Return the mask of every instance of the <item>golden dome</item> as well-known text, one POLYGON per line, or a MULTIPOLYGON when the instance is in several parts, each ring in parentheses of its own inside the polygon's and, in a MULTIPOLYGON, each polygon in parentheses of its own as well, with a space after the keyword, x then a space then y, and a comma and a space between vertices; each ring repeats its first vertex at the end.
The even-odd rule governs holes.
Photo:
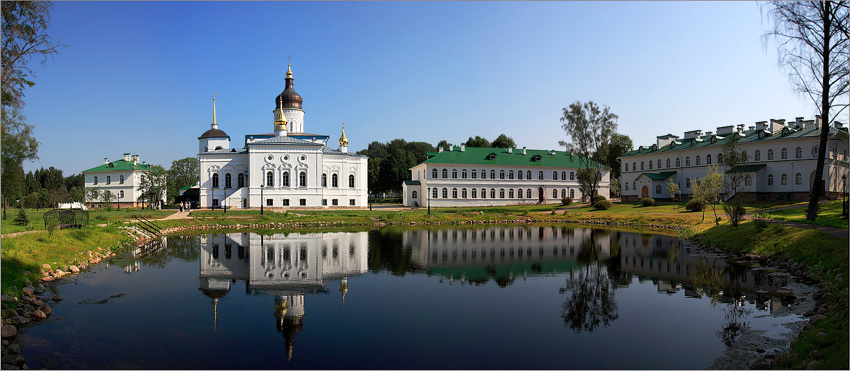
POLYGON ((343 121, 342 128, 342 134, 340 138, 339 137, 339 142, 340 146, 348 147, 348 140, 345 134, 344 127, 344 123, 343 121))

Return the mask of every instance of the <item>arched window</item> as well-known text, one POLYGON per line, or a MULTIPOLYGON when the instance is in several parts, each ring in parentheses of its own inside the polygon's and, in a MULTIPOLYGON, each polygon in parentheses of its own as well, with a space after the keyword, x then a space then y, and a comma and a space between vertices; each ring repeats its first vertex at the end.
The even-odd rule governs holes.
POLYGON ((442 169, 442 178, 448 178, 448 170, 446 169, 442 169))
POLYGON ((636 183, 637 182, 633 182, 632 184, 632 188, 633 190, 637 190, 636 183))
POLYGON ((707 165, 711 165, 712 163, 712 158, 710 154, 706 155, 706 163, 707 165))
POLYGON ((570 189, 569 194, 570 194, 570 198, 575 198, 575 196, 574 189, 570 189))
POLYGON ((571 171, 569 176, 569 180, 575 180, 575 173, 571 171))
POLYGON ((481 197, 482 199, 486 199, 487 198, 487 194, 486 189, 482 188, 481 191, 481 197))
POLYGON ((107 176, 106 180, 106 184, 108 185, 111 184, 111 176, 107 176))
POLYGON ((496 190, 493 188, 490 193, 490 198, 494 198, 495 200, 496 196, 496 190))
POLYGON ((452 191, 452 198, 457 199, 458 197, 458 193, 457 188, 453 188, 452 191))
POLYGON ((817 145, 812 148, 811 153, 812 157, 817 157, 819 152, 819 146, 817 145))
POLYGON ((662 163, 660 159, 658 159, 657 162, 657 167, 659 170, 662 166, 662 163))
POLYGON ((629 191, 629 183, 627 182, 624 183, 625 187, 625 191, 629 191))
POLYGON ((473 188, 471 190, 471 198, 476 199, 477 197, 477 189, 473 188))
POLYGON ((443 188, 442 191, 442 198, 448 198, 448 190, 447 188, 443 188))
POLYGON ((686 188, 691 188, 691 182, 690 178, 686 178, 686 188))
POLYGON ((523 197, 523 191, 520 187, 520 189, 517 189, 517 198, 522 199, 523 197))
MULTIPOLYGON (((274 176, 272 171, 268 171, 266 174, 266 186, 269 187, 273 187, 274 183, 273 180, 274 176)), ((216 185, 215 185, 217 188, 217 176, 214 177, 216 185)))
POLYGON ((432 193, 432 197, 434 198, 438 198, 438 190, 435 186, 435 188, 433 188, 432 193))
POLYGON ((783 174, 785 173, 781 174, 781 185, 787 185, 787 174, 783 174))
POLYGON ((799 159, 802 158, 802 148, 800 147, 796 147, 795 154, 795 158, 799 159))
POLYGON ((769 149, 767 153, 767 159, 768 161, 773 160, 774 157, 774 153, 772 149, 769 149))
POLYGON ((697 166, 701 165, 701 156, 697 155, 695 158, 695 163, 697 166))
POLYGON ((561 198, 567 197, 566 196, 566 189, 561 189, 561 198))
POLYGON ((658 195, 661 195, 662 191, 661 185, 656 185, 655 189, 655 193, 658 195))
POLYGON ((496 175, 495 170, 491 170, 490 173, 490 178, 492 179, 496 179, 496 175))
POLYGON ((486 179, 486 170, 482 169, 481 172, 481 179, 486 179))
POLYGON ((562 171, 561 174, 561 180, 567 180, 567 176, 565 171, 562 171))
MULTIPOLYGON (((327 187, 327 174, 325 173, 322 174, 321 183, 322 187, 327 187)), ((434 177, 436 177, 437 172, 435 168, 433 172, 434 177)))
POLYGON ((552 198, 555 199, 557 198, 558 191, 557 189, 553 189, 553 193, 552 198))
POLYGON ((461 193, 461 198, 466 199, 467 197, 467 190, 466 188, 462 188, 461 193))
POLYGON ((119 184, 124 184, 124 176, 122 175, 120 175, 119 180, 119 184))
POLYGON ((124 191, 122 190, 119 191, 119 196, 117 197, 121 198, 124 198, 124 191))
POLYGON ((640 169, 643 170, 644 170, 644 161, 641 161, 640 165, 640 169))
POLYGON ((774 183, 774 176, 771 174, 769 174, 767 180, 767 184, 769 185, 773 185, 774 183))
POLYGON ((239 173, 237 176, 237 184, 239 188, 244 187, 245 185, 245 177, 244 173, 239 173))
POLYGON ((787 148, 782 148, 781 151, 781 159, 787 159, 787 157, 788 153, 787 148))
POLYGON ((435 169, 432 169, 432 178, 437 178, 438 176, 438 171, 435 167, 435 169))
POLYGON ((671 164, 671 162, 669 158, 667 158, 666 161, 666 167, 669 168, 670 168, 671 164))
POLYGON ((675 161, 675 166, 680 168, 681 164, 680 158, 677 157, 675 161))
POLYGON ((452 172, 452 178, 455 179, 457 178, 458 174, 457 169, 453 169, 452 172))
POLYGON ((225 188, 231 188, 232 186, 232 177, 230 173, 226 173, 225 176, 225 188))
POLYGON ((299 186, 302 187, 306 187, 307 185, 307 176, 306 171, 300 171, 299 174, 299 186))
POLYGON ((685 162, 685 166, 691 166, 690 156, 686 156, 685 162))
POLYGON ((552 179, 555 180, 559 179, 558 178, 558 174, 557 171, 553 171, 553 175, 552 179))
POLYGON ((539 171, 538 178, 539 180, 543 180, 544 179, 544 175, 543 171, 539 171))
POLYGON ((472 179, 476 179, 477 177, 477 170, 473 169, 471 172, 471 177, 472 179))
POLYGON ((338 174, 334 173, 331 177, 331 184, 333 188, 337 188, 339 187, 338 182, 338 174))
POLYGON ((212 188, 218 188, 219 186, 219 175, 216 173, 215 172, 212 176, 212 188))
POLYGON ((637 167, 635 161, 634 163, 633 161, 632 166, 633 171, 637 171, 637 167))
POLYGON ((355 176, 352 174, 350 174, 349 177, 349 188, 354 188, 355 184, 355 176))
POLYGON ((514 197, 514 191, 513 189, 509 189, 509 193, 508 191, 509 197, 507 198, 513 199, 514 197))
POLYGON ((508 173, 508 179, 514 179, 514 171, 512 170, 511 169, 508 173))
POLYGON ((500 189, 499 194, 499 198, 504 199, 505 197, 505 191, 504 189, 500 189))
POLYGON ((500 170, 499 177, 499 179, 505 179, 505 172, 504 170, 500 170))
POLYGON ((752 186, 752 177, 750 175, 746 175, 745 180, 745 186, 752 186))
POLYGON ((648 169, 651 170, 653 169, 653 161, 649 160, 651 161, 648 161, 648 169))
POLYGON ((517 171, 517 178, 520 180, 524 179, 523 178, 523 173, 520 169, 520 171, 517 171))
POLYGON ((801 173, 797 173, 795 176, 795 184, 799 185, 802 184, 802 178, 801 173))
POLYGON ((414 190, 412 192, 412 198, 415 199, 417 198, 417 192, 418 191, 414 190))
POLYGON ((96 184, 94 185, 98 184, 98 178, 96 175, 93 179, 93 184, 96 184))
POLYGON ((290 175, 289 171, 284 171, 282 174, 282 179, 281 186, 284 187, 289 187, 290 185, 290 175))
POLYGON ((629 170, 629 164, 627 163, 625 163, 625 172, 628 172, 629 170))
POLYGON ((526 179, 531 180, 532 180, 532 174, 530 170, 529 169, 526 173, 526 179))
POLYGON ((527 189, 526 192, 526 198, 532 198, 532 191, 531 189, 527 189))
POLYGON ((718 153, 717 156, 717 163, 719 164, 723 164, 723 155, 722 153, 718 153))

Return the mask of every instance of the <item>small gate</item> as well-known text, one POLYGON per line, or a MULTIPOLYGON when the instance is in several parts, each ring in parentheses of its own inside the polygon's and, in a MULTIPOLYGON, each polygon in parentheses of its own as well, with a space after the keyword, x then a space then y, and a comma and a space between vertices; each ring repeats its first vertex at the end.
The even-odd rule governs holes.
POLYGON ((88 211, 77 209, 55 209, 47 212, 43 215, 45 229, 50 230, 56 228, 60 229, 69 228, 79 228, 88 226, 89 222, 89 215, 88 211))

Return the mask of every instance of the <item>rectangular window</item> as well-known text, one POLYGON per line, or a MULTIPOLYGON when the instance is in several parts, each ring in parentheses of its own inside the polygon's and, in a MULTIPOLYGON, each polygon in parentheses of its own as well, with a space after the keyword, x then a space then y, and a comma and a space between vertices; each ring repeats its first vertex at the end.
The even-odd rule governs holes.
POLYGON ((290 206, 289 199, 282 199, 282 205, 285 206, 290 206))
POLYGON ((215 207, 219 206, 219 200, 217 199, 213 199, 212 202, 212 206, 215 207))
POLYGON ((355 206, 356 204, 356 203, 355 199, 350 199, 349 201, 349 205, 351 206, 355 206))
POLYGON ((300 199, 299 202, 300 206, 306 206, 306 199, 300 199))
POLYGON ((338 206, 339 202, 338 204, 338 199, 332 199, 332 205, 334 206, 338 206))
POLYGON ((273 199, 266 199, 266 206, 273 206, 273 199))
POLYGON ((322 205, 325 206, 327 206, 327 199, 323 199, 322 201, 322 205))

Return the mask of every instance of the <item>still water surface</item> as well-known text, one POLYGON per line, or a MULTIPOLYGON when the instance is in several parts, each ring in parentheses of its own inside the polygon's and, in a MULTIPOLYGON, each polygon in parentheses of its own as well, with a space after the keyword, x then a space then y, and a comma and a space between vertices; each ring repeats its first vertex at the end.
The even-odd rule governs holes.
POLYGON ((166 237, 162 242, 98 266, 56 286, 53 293, 62 295, 47 323, 27 328, 20 337, 29 368, 121 369, 706 369, 745 328, 757 328, 783 334, 782 320, 768 315, 788 301, 787 277, 731 264, 719 257, 701 254, 673 237, 601 230, 545 226, 524 226, 460 229, 378 230, 358 233, 272 234, 237 233, 166 237))

